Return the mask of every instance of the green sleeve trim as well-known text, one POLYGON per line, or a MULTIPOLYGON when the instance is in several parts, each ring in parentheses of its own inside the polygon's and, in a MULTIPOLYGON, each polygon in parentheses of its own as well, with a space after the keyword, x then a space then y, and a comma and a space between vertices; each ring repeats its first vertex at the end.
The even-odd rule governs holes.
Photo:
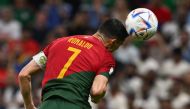
POLYGON ((99 74, 102 75, 108 78, 108 80, 110 76, 108 72, 104 72, 99 74))

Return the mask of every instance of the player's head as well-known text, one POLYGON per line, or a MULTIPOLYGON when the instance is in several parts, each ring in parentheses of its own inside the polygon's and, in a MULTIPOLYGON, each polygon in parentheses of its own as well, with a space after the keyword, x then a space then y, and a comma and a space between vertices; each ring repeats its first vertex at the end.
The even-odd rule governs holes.
POLYGON ((107 20, 101 25, 100 26, 97 33, 98 33, 100 37, 104 40, 104 44, 108 50, 112 52, 116 50, 124 41, 127 36, 128 38, 128 34, 125 27, 119 20, 115 19, 110 19, 108 20, 107 20))

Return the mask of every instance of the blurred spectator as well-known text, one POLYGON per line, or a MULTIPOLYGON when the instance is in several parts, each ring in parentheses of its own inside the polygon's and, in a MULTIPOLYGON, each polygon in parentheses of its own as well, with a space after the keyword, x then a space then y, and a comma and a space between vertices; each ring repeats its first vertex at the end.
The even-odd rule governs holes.
POLYGON ((126 19, 129 12, 128 4, 126 0, 116 0, 115 6, 113 8, 113 12, 112 10, 113 17, 118 19, 122 21, 124 25, 126 19))
POLYGON ((135 102, 134 100, 134 104, 135 108, 140 109, 159 109, 159 105, 160 107, 158 99, 156 98, 154 94, 151 93, 153 86, 154 85, 151 85, 148 81, 144 80, 143 83, 141 90, 141 95, 136 97, 135 102))
POLYGON ((147 0, 127 0, 129 4, 130 8, 131 9, 133 9, 137 8, 142 7, 151 1, 147 0))
POLYGON ((147 8, 153 11, 157 17, 159 22, 159 25, 161 25, 171 20, 172 20, 172 15, 171 11, 167 7, 163 5, 163 0, 151 0, 150 3, 145 6, 147 8))
POLYGON ((8 75, 7 66, 8 62, 6 61, 9 61, 5 58, 3 57, 5 57, 3 53, 1 51, 0 53, 0 93, 2 93, 2 92, 7 86, 7 81, 8 75))
POLYGON ((110 95, 109 93, 106 97, 107 99, 108 109, 128 109, 127 105, 128 106, 127 100, 125 94, 121 91, 120 90, 118 85, 115 81, 112 85, 111 83, 111 89, 110 87, 111 91, 110 89, 110 95))
POLYGON ((54 31, 54 36, 58 38, 60 37, 64 37, 68 36, 68 32, 67 28, 61 25, 59 25, 54 29, 53 33, 54 31))
POLYGON ((44 43, 43 46, 47 45, 53 41, 60 37, 64 37, 68 35, 68 33, 67 28, 61 25, 58 26, 53 30, 47 34, 46 38, 47 38, 44 43))
POLYGON ((170 99, 170 94, 169 90, 170 90, 173 84, 173 80, 169 77, 171 76, 160 76, 158 79, 158 76, 155 82, 154 90, 154 94, 156 95, 159 100, 162 100, 160 102, 164 101, 162 102, 168 102, 168 99, 170 99))
POLYGON ((0 109, 6 109, 7 106, 5 104, 3 99, 3 95, 1 91, 0 93, 0 109))
POLYGON ((15 4, 14 2, 15 6, 14 4, 14 13, 15 19, 19 21, 22 25, 24 27, 32 27, 34 19, 34 15, 33 11, 28 4, 26 0, 14 0, 15 4))
POLYGON ((0 7, 11 6, 9 5, 13 2, 10 0, 1 0, 0 3, 0 7))
POLYGON ((182 58, 182 52, 181 48, 174 48, 172 52, 172 56, 170 57, 173 57, 169 59, 164 61, 161 67, 160 74, 162 75, 166 75, 172 77, 178 78, 180 77, 184 74, 188 72, 189 68, 189 64, 185 61, 182 58))
POLYGON ((184 29, 185 26, 187 22, 188 8, 188 0, 185 0, 181 2, 178 2, 177 7, 177 14, 179 15, 176 16, 178 20, 178 24, 180 29, 184 29))
POLYGON ((37 12, 36 15, 35 21, 33 27, 33 39, 35 39, 40 45, 44 45, 42 44, 46 41, 46 37, 48 32, 47 23, 46 24, 47 20, 47 15, 40 11, 41 12, 37 12))
POLYGON ((134 105, 135 97, 136 96, 132 93, 128 93, 130 94, 127 94, 128 108, 131 109, 136 109, 134 105))
POLYGON ((189 94, 185 92, 183 87, 183 83, 181 79, 176 79, 175 81, 174 79, 174 82, 173 86, 170 91, 171 96, 172 100, 172 105, 173 109, 182 109, 189 103, 190 99, 190 95, 187 95, 189 94))
POLYGON ((9 42, 9 52, 11 56, 10 57, 11 63, 10 61, 12 68, 13 66, 14 73, 19 73, 22 68, 31 58, 31 57, 39 51, 39 45, 36 41, 32 39, 32 34, 30 30, 28 30, 25 28, 24 30, 23 28, 22 35, 22 40, 18 41, 13 41, 9 42))
POLYGON ((46 0, 46 3, 42 6, 42 10, 46 15, 47 13, 47 26, 50 31, 52 29, 61 23, 65 22, 70 18, 72 10, 72 7, 68 4, 65 3, 60 0, 46 0))
POLYGON ((176 10, 176 8, 177 0, 163 0, 163 3, 173 12, 177 11, 176 10))
POLYGON ((159 63, 153 58, 150 56, 150 45, 147 44, 149 43, 145 43, 141 45, 140 50, 140 59, 136 64, 138 69, 138 73, 141 75, 146 75, 149 71, 153 71, 157 72, 159 67, 159 63))
POLYGON ((67 3, 70 4, 72 8, 71 12, 72 11, 71 17, 70 15, 71 19, 73 19, 73 18, 76 14, 77 12, 78 14, 78 9, 79 11, 83 1, 84 3, 85 1, 85 0, 64 0, 66 4, 67 3))
POLYGON ((12 87, 11 85, 7 87, 4 94, 4 98, 3 98, 7 107, 7 109, 18 109, 19 107, 18 103, 17 102, 16 94, 18 90, 18 89, 13 86, 12 87))
POLYGON ((185 106, 184 105, 185 108, 183 109, 190 109, 190 103, 188 104, 185 106))
POLYGON ((91 29, 90 28, 88 24, 88 19, 89 21, 88 16, 88 14, 86 10, 82 10, 78 12, 75 17, 73 23, 72 21, 69 27, 68 25, 68 33, 69 35, 73 35, 80 34, 78 35, 82 34, 89 33, 87 32, 91 29))
POLYGON ((156 34, 151 38, 147 41, 147 42, 150 48, 149 53, 150 57, 154 58, 158 63, 161 63, 164 59, 165 61, 166 56, 167 58, 169 54, 170 55, 171 50, 169 49, 171 49, 167 42, 164 38, 163 34, 162 33, 158 33, 156 34))
MULTIPOLYGON (((8 86, 8 82, 7 84, 9 77, 9 71, 6 69, 8 69, 7 66, 8 68, 8 63, 7 51, 3 50, 5 45, 3 44, 1 45, 0 46, 0 52, 1 50, 0 55, 0 95, 4 96, 2 95, 4 94, 6 87, 8 86), (7 58, 5 58, 6 56, 7 58)), ((4 102, 3 100, 2 102, 4 102)))
POLYGON ((183 30, 181 31, 180 32, 180 33, 178 37, 179 38, 175 40, 174 45, 174 46, 179 47, 181 47, 182 51, 182 58, 190 63, 190 54, 189 56, 190 52, 190 48, 189 35, 187 31, 183 30))
POLYGON ((138 76, 137 67, 133 64, 128 64, 124 67, 126 68, 120 73, 118 81, 120 83, 119 87, 120 86, 121 91, 125 92, 125 94, 130 95, 128 94, 133 94, 135 97, 138 96, 138 95, 140 92, 142 86, 142 82, 143 82, 139 75, 138 76))
POLYGON ((34 9, 39 10, 42 5, 44 4, 45 0, 27 0, 30 5, 31 3, 31 5, 34 9))
MULTIPOLYGON (((187 97, 188 95, 190 99, 190 71, 189 73, 188 71, 188 73, 184 75, 182 79, 184 83, 184 90, 187 95, 187 97)), ((188 106, 186 107, 188 107, 190 103, 190 100, 189 101, 186 105, 188 106)))
POLYGON ((1 11, 1 16, 2 16, 0 20, 0 36, 1 40, 2 38, 4 39, 19 40, 21 39, 21 24, 17 21, 14 19, 13 18, 13 13, 11 8, 9 7, 5 7, 7 8, 3 8, 1 11))
POLYGON ((120 49, 117 49, 114 53, 114 55, 117 61, 121 62, 120 63, 124 65, 130 63, 137 63, 135 62, 139 61, 140 56, 139 58, 139 52, 137 47, 131 43, 130 43, 127 41, 125 41, 123 45, 118 48, 120 49))
POLYGON ((115 51, 114 55, 117 60, 118 61, 123 64, 132 63, 137 63, 135 62, 139 61, 139 52, 137 47, 132 44, 130 44, 126 42, 124 42, 124 44, 120 47, 119 48, 117 51, 115 51))
POLYGON ((167 44, 168 43, 172 46, 174 45, 172 44, 176 44, 172 42, 175 42, 177 40, 179 40, 179 38, 178 38, 181 31, 188 31, 186 32, 190 33, 190 30, 188 30, 187 21, 187 12, 188 14, 187 5, 186 7, 187 3, 186 0, 184 0, 182 1, 177 3, 177 9, 174 17, 173 20, 168 22, 164 24, 162 29, 161 29, 165 39, 167 40, 167 44))
POLYGON ((114 3, 118 0, 105 0, 105 6, 109 9, 110 9, 116 4, 114 3))
POLYGON ((173 109, 171 104, 171 100, 169 99, 160 99, 160 109, 173 109))
POLYGON ((26 29, 23 29, 22 33, 22 37, 21 44, 23 51, 24 55, 28 56, 26 57, 31 57, 37 53, 38 51, 39 53, 39 48, 40 48, 38 43, 33 39, 32 40, 32 35, 33 35, 30 29, 24 28, 26 29))
POLYGON ((96 28, 100 25, 101 21, 101 16, 102 16, 107 13, 107 9, 104 5, 104 0, 93 0, 91 4, 89 5, 84 6, 86 5, 83 6, 86 8, 87 8, 89 17, 89 26, 93 29, 98 29, 96 28))
POLYGON ((177 39, 178 39, 178 35, 179 35, 180 28, 176 22, 178 21, 170 21, 172 22, 168 22, 163 25, 161 31, 162 32, 164 41, 168 44, 166 45, 170 47, 173 46, 174 41, 177 39))
POLYGON ((12 66, 8 65, 11 63, 8 63, 7 68, 8 69, 7 72, 7 81, 6 79, 7 85, 5 89, 4 88, 3 98, 5 105, 6 103, 6 108, 9 109, 18 109, 20 105, 18 102, 17 95, 18 94, 20 94, 16 92, 18 92, 18 82, 16 76, 17 76, 13 70, 12 66))
POLYGON ((190 95, 190 71, 187 71, 189 72, 184 75, 183 76, 182 81, 183 79, 185 89, 188 94, 190 95))

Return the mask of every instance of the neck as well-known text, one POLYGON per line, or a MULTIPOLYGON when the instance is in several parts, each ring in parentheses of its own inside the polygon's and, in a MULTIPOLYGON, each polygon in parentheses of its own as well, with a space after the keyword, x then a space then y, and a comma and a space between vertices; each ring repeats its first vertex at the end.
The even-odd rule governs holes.
POLYGON ((94 37, 101 41, 105 47, 108 51, 112 51, 110 47, 110 41, 103 36, 105 35, 98 33, 100 32, 96 32, 93 36, 94 37))
POLYGON ((98 32, 96 32, 93 36, 99 40, 104 44, 106 43, 106 39, 105 39, 104 35, 98 32))

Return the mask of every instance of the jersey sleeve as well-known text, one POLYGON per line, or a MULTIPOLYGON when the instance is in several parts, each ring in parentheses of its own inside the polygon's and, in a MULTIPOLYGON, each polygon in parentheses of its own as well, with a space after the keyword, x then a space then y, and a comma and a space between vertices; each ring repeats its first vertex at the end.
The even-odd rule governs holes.
POLYGON ((46 65, 47 58, 43 51, 42 51, 37 54, 33 56, 33 59, 38 65, 41 69, 44 69, 46 65))
POLYGON ((97 73, 95 74, 98 75, 102 75, 107 77, 108 79, 109 77, 113 72, 115 67, 115 62, 111 54, 110 56, 109 54, 105 56, 103 60, 103 62, 100 67, 97 73))
POLYGON ((38 64, 41 69, 44 69, 46 65, 47 58, 49 53, 49 50, 52 45, 54 42, 51 43, 44 48, 43 51, 42 51, 37 54, 33 56, 33 60, 38 64))
POLYGON ((43 49, 43 51, 46 57, 48 57, 49 52, 51 47, 61 40, 67 40, 69 38, 67 37, 63 38, 58 38, 52 42, 43 49))
POLYGON ((50 47, 53 45, 53 42, 48 45, 43 49, 43 52, 47 58, 48 56, 50 47))

